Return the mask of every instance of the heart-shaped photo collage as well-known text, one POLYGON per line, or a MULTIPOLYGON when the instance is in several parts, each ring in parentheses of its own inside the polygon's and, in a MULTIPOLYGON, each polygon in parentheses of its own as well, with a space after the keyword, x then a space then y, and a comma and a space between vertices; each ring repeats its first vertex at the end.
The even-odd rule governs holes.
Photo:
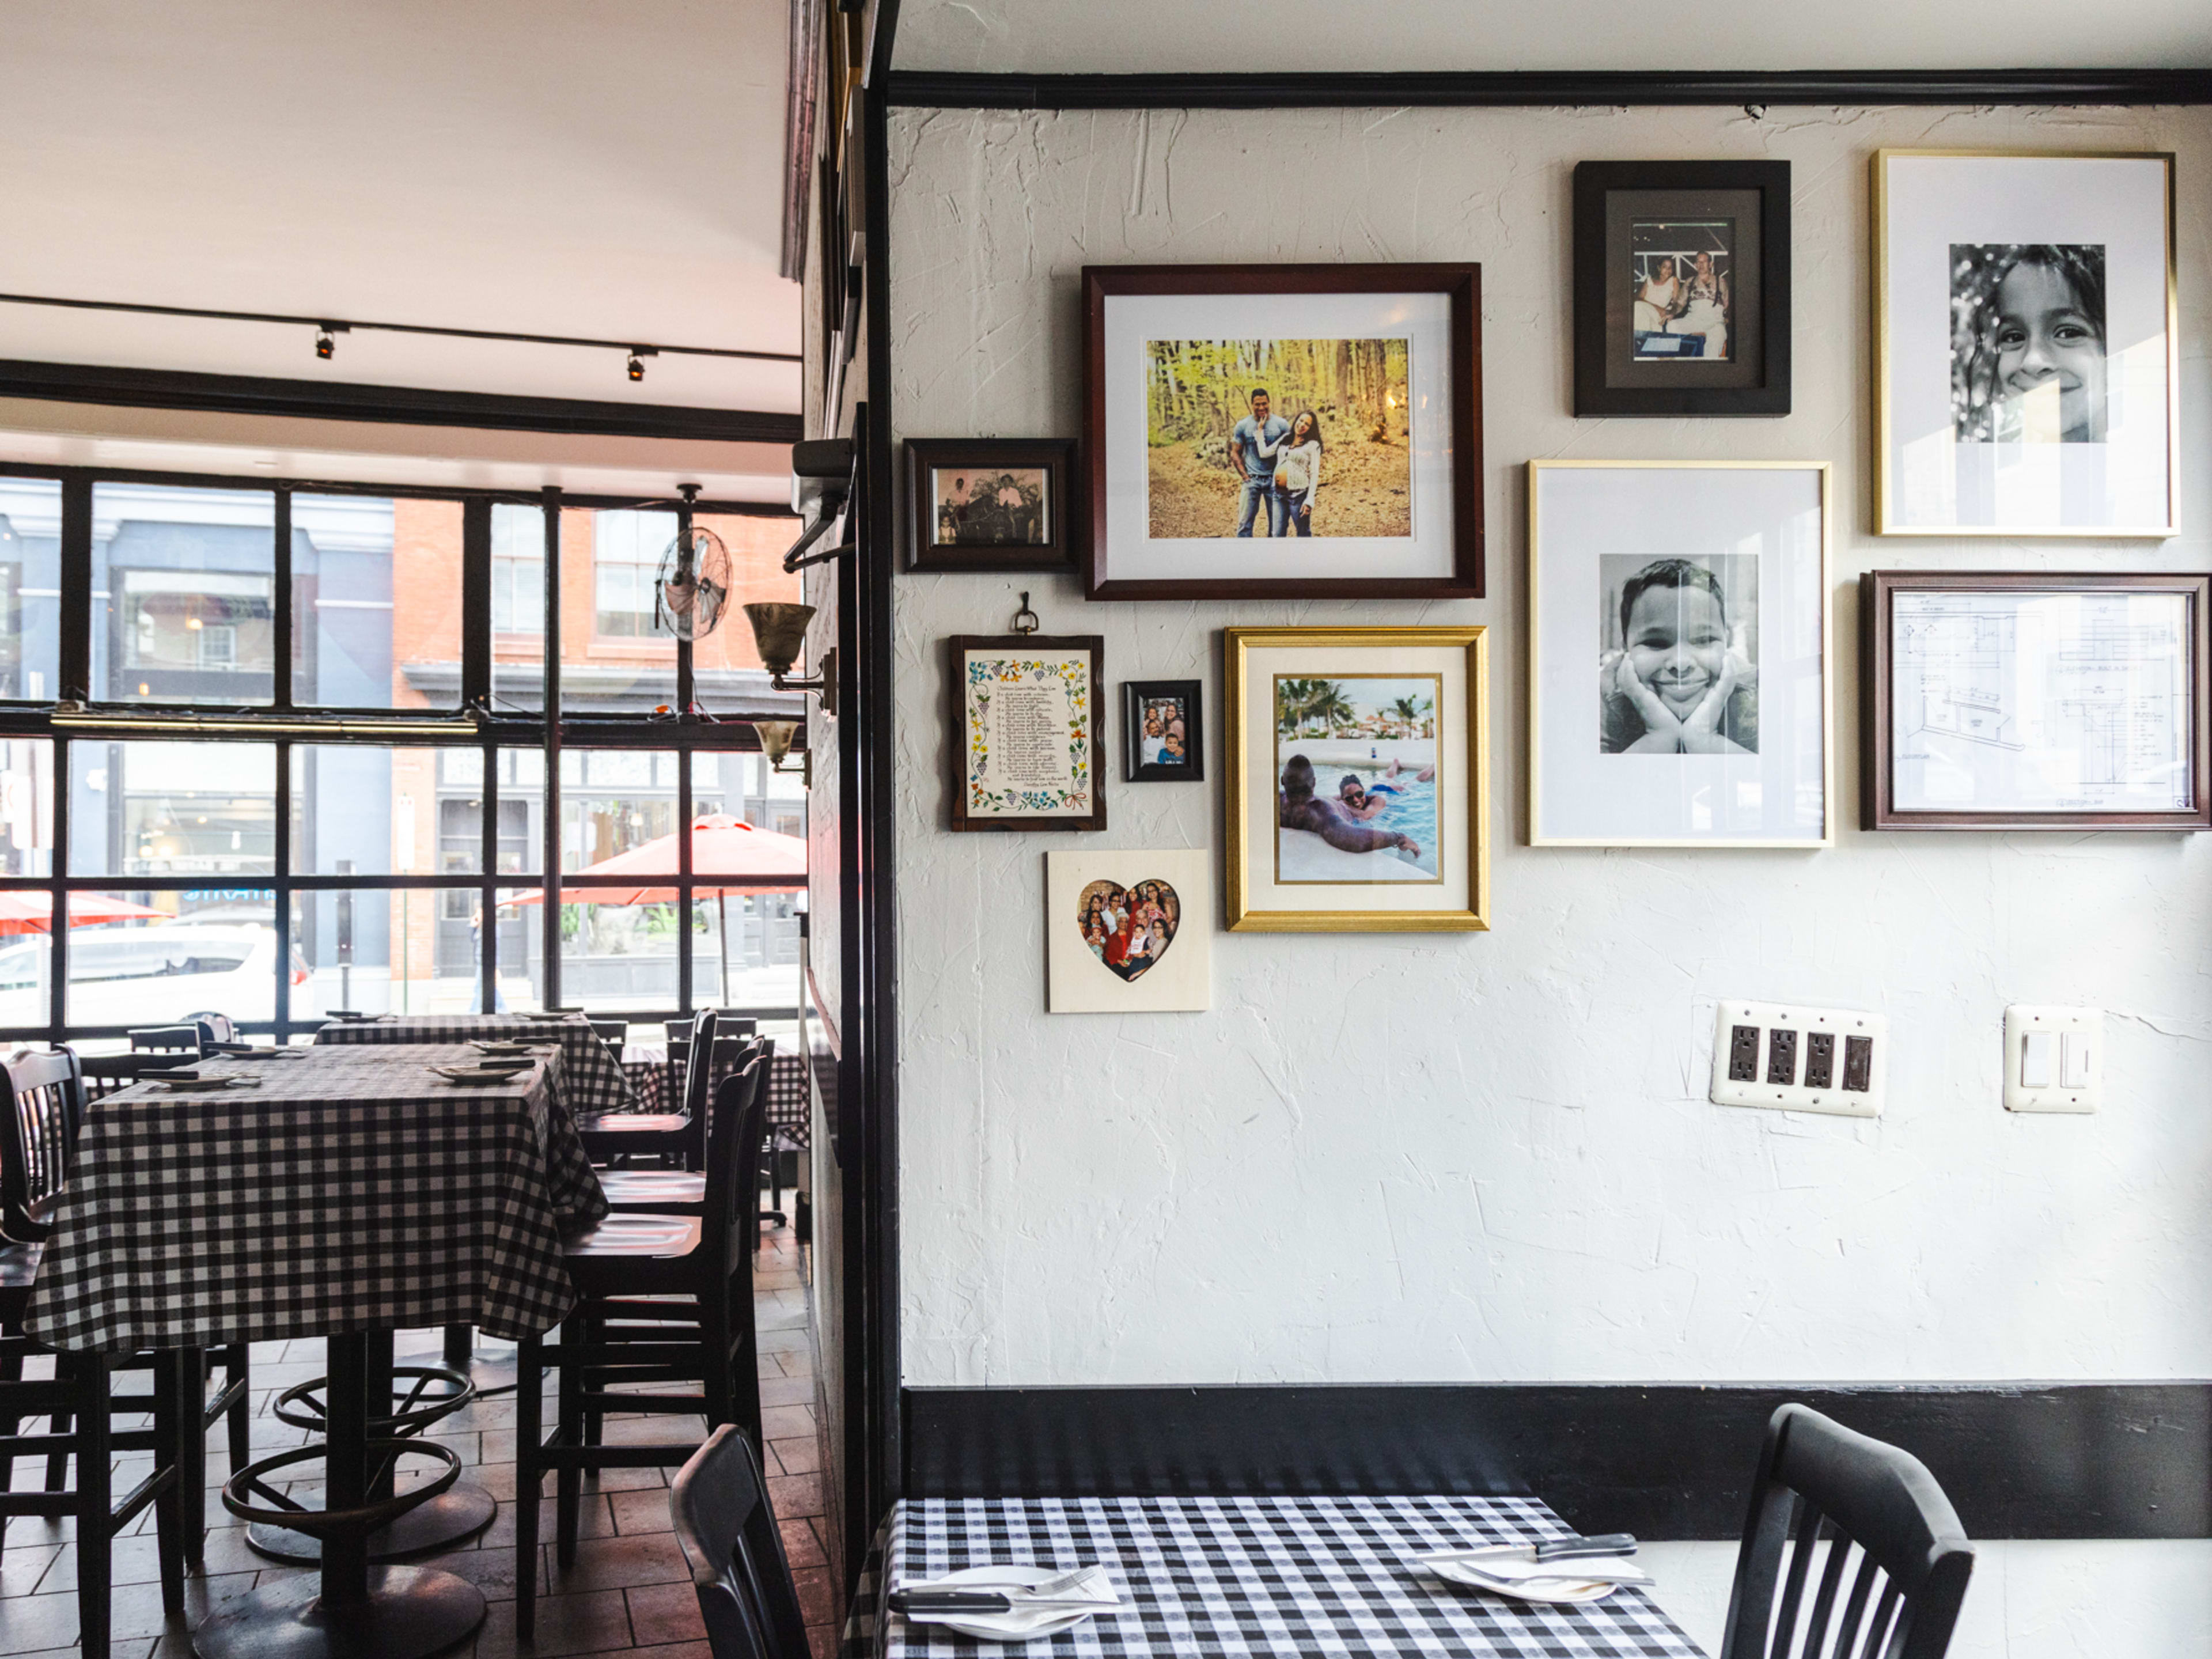
POLYGON ((1086 945, 1102 963, 1125 981, 1134 982, 1160 960, 1169 948, 1179 927, 1181 903, 1175 889, 1164 880, 1148 878, 1128 887, 1104 879, 1085 885, 1078 897, 1074 921, 1086 945))

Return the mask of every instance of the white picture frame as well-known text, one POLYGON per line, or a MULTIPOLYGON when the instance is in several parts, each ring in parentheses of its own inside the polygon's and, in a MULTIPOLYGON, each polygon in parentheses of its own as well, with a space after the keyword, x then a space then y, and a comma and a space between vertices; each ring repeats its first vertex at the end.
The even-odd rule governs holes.
POLYGON ((1832 845, 1834 817, 1833 652, 1828 588, 1833 480, 1827 462, 1589 461, 1529 462, 1529 843, 1537 846, 1818 848, 1832 845))
POLYGON ((1210 1007, 1213 906, 1212 854, 1204 849, 1050 852, 1046 856, 1048 1011, 1053 1013, 1120 1013, 1197 1012, 1210 1007), (1102 941, 1089 937, 1084 926, 1086 896, 1115 907, 1102 941), (1164 947, 1149 952, 1137 940, 1148 928, 1167 932, 1164 947), (1169 912, 1166 921, 1150 914, 1158 909, 1169 912))
POLYGON ((1882 149, 1873 157, 1875 392, 1875 482, 1876 532, 1886 535, 2167 538, 2179 531, 2179 339, 2174 229, 2174 158, 2171 153, 1882 149))

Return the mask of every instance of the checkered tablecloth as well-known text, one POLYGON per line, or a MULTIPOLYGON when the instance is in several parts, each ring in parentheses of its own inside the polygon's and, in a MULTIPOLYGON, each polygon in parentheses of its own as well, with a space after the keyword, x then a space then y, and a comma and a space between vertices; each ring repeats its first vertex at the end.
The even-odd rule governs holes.
POLYGON ((633 1112, 643 1109, 617 1057, 584 1016, 463 1014, 386 1016, 376 1019, 329 1023, 317 1032, 316 1043, 451 1043, 499 1038, 561 1044, 566 1057, 566 1103, 573 1113, 633 1112))
POLYGON ((27 1316, 28 1334, 56 1348, 112 1352, 467 1323, 507 1340, 549 1329, 575 1302, 559 1232, 604 1218, 608 1204, 563 1103, 564 1055, 556 1049, 514 1080, 496 1085, 449 1084, 428 1068, 474 1058, 467 1048, 377 1045, 306 1048, 296 1059, 202 1060, 204 1076, 231 1072, 262 1078, 260 1087, 218 1094, 180 1094, 143 1082, 90 1103, 27 1316))
MULTIPOLYGON (((796 1055, 778 1054, 772 1060, 768 1084, 767 1122, 781 1134, 786 1145, 804 1148, 811 1145, 811 1110, 806 1093, 806 1074, 804 1060, 796 1055)), ((681 1071, 669 1061, 665 1048, 633 1044, 625 1048, 622 1064, 643 1111, 661 1113, 681 1110, 681 1071)), ((727 1066, 717 1063, 718 1074, 734 1067, 734 1060, 727 1066)))
POLYGON ((1429 1550, 1568 1535, 1572 1529, 1534 1498, 1413 1497, 927 1500, 896 1505, 855 1588, 842 1659, 890 1659, 1030 1651, 1111 1659, 1171 1654, 1218 1659, 1266 1655, 1291 1659, 1416 1653, 1428 1659, 1702 1659, 1698 1648, 1643 1591, 1624 1588, 1601 1601, 1572 1607, 1522 1603, 1453 1586, 1425 1572, 1413 1558, 1429 1550), (876 1609, 888 1559, 891 1584, 998 1562, 1066 1568, 1105 1564, 1127 1609, 1033 1644, 983 1644, 876 1609))

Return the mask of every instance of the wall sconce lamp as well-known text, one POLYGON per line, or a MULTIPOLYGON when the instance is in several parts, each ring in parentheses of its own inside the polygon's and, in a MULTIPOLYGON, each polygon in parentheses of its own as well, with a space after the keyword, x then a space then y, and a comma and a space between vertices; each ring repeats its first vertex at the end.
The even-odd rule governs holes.
POLYGON ((752 629, 761 660, 770 674, 772 689, 781 691, 813 692, 819 696, 823 714, 834 717, 836 714, 836 654, 834 647, 824 652, 817 674, 811 678, 795 679, 788 678, 803 642, 806 627, 816 612, 815 607, 801 604, 754 602, 743 606, 752 629))
POLYGON ((770 771, 780 774, 803 774, 807 789, 811 787, 811 751, 802 751, 802 767, 792 768, 784 764, 792 747, 799 725, 798 721, 781 720, 750 721, 770 771))

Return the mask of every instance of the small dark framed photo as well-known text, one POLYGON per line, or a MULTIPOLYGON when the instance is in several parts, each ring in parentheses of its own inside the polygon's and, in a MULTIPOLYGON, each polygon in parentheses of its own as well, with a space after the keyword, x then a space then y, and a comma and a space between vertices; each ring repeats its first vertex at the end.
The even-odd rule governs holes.
POLYGON ((1574 191, 1575 414, 1579 416, 1781 416, 1790 410, 1790 169, 1787 161, 1583 161, 1576 167, 1574 191))
POLYGON ((1073 518, 1069 493, 1075 486, 1073 443, 1067 441, 908 439, 908 569, 916 571, 1074 571, 1069 532, 1073 518))
POLYGON ((1193 781, 1203 780, 1204 738, 1201 681, 1191 680, 1123 682, 1123 743, 1126 781, 1193 781))

